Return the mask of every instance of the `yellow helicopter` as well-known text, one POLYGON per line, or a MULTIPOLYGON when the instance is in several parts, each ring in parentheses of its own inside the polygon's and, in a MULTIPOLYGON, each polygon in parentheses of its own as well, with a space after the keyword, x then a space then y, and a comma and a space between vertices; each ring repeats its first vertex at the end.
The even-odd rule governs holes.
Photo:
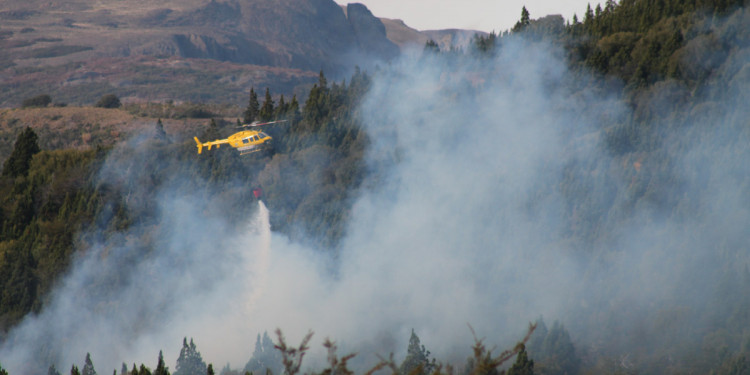
MULTIPOLYGON (((207 147, 209 151, 214 145, 218 148, 223 144, 228 144, 232 147, 236 148, 240 153, 240 155, 244 155, 267 149, 270 145, 271 137, 265 133, 259 130, 245 130, 237 133, 233 134, 226 138, 207 142, 201 142, 196 136, 194 138, 197 144, 198 154, 202 153, 203 147, 207 147)), ((262 123, 257 121, 249 124, 242 125, 239 127, 255 127, 289 121, 287 120, 280 120, 276 121, 266 122, 262 123)))

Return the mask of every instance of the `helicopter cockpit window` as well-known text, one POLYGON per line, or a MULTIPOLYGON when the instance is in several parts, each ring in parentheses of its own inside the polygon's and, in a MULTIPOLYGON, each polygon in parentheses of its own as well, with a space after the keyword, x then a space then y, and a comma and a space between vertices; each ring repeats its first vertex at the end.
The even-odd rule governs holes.
POLYGON ((242 141, 244 144, 249 143, 250 139, 249 141, 249 138, 243 138, 242 141))

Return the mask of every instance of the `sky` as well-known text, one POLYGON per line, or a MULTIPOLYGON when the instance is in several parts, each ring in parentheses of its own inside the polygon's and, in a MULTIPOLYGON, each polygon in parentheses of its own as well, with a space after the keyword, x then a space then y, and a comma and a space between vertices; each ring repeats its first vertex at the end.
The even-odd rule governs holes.
MULTIPOLYGON (((600 2, 583 0, 560 0, 556 1, 544 0, 410 0, 361 0, 356 2, 366 5, 375 16, 384 18, 401 19, 409 26, 418 30, 447 29, 454 28, 478 30, 488 32, 494 31, 501 32, 509 29, 520 19, 521 9, 525 5, 532 19, 554 14, 560 14, 567 20, 571 20, 574 13, 580 17, 585 12, 587 4, 591 3, 593 7, 600 2)), ((344 5, 355 1, 336 0, 337 3, 344 5)))

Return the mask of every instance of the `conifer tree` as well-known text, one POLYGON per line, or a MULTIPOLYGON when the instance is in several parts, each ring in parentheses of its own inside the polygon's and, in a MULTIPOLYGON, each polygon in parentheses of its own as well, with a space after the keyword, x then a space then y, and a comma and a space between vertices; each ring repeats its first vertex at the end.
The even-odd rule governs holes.
POLYGON ((253 87, 252 89, 251 87, 249 103, 244 113, 244 122, 247 124, 251 123, 257 119, 259 112, 260 108, 260 104, 258 100, 258 97, 253 87))
POLYGON ((591 7, 590 2, 587 6, 587 9, 584 15, 583 23, 587 31, 591 32, 592 25, 594 18, 594 14, 591 7))
POLYGON ((429 358, 430 352, 426 350, 424 346, 420 344, 420 340, 413 329, 412 330, 407 351, 407 355, 399 368, 399 373, 403 375, 416 374, 430 374, 436 365, 434 358, 431 363, 429 358))
POLYGON ((127 366, 123 361, 121 369, 121 375, 128 375, 128 371, 127 366))
POLYGON ((81 374, 77 366, 75 365, 73 365, 70 372, 70 375, 81 375, 81 374))
POLYGON ((440 52, 440 48, 437 42, 436 43, 433 39, 429 39, 425 44, 423 51, 423 53, 430 54, 437 54, 440 52))
POLYGON ((547 374, 563 374, 578 373, 580 362, 569 334, 562 324, 557 321, 554 322, 552 327, 548 330, 541 318, 536 323, 537 329, 529 340, 529 349, 537 362, 539 370, 547 374))
POLYGON ((189 344, 188 343, 186 337, 183 340, 183 345, 176 363, 175 371, 174 375, 202 375, 206 373, 206 365, 202 358, 201 354, 197 350, 192 338, 189 344))
POLYGON ((530 23, 530 15, 528 11, 524 5, 522 8, 521 17, 519 21, 515 24, 511 30, 514 32, 519 32, 524 30, 530 23))
POLYGON ((59 371, 57 371, 54 365, 50 365, 50 367, 48 369, 48 375, 61 375, 59 371))
POLYGON ((322 89, 326 89, 327 87, 327 80, 325 76, 323 71, 321 70, 319 74, 319 79, 318 86, 322 89))
POLYGON ((154 137, 157 139, 161 140, 165 140, 167 139, 167 135, 164 129, 164 127, 161 118, 159 118, 156 124, 155 129, 154 137))
POLYGON ((209 127, 201 135, 201 140, 205 139, 206 141, 210 141, 214 140, 219 139, 221 138, 221 134, 219 130, 219 126, 218 125, 214 119, 211 119, 209 123, 209 127))
POLYGON ((209 364, 206 372, 207 375, 215 375, 214 370, 212 364, 209 364))
POLYGON ((282 95, 281 93, 278 105, 276 108, 275 113, 275 117, 278 118, 282 118, 286 117, 286 114, 289 108, 288 104, 285 101, 283 93, 282 95))
POLYGON ((165 365, 162 351, 160 350, 158 358, 157 366, 153 374, 154 375, 170 375, 168 369, 165 365))
POLYGON ((524 345, 520 343, 521 348, 517 356, 516 361, 507 372, 507 375, 534 375, 534 361, 529 359, 524 345))
POLYGON ((40 148, 38 144, 38 137, 34 130, 27 126, 19 135, 16 140, 13 151, 4 164, 2 174, 4 176, 15 177, 27 175, 30 167, 31 160, 36 153, 40 152, 40 148))
POLYGON ((252 357, 244 367, 245 372, 250 372, 254 374, 266 374, 267 370, 277 375, 282 370, 282 356, 280 351, 276 349, 275 345, 266 332, 265 331, 261 340, 261 334, 257 335, 255 347, 252 357))
POLYGON ((90 357, 90 353, 87 353, 84 366, 82 370, 81 375, 97 375, 90 357))
POLYGON ((296 94, 294 94, 292 99, 289 104, 288 109, 288 113, 291 120, 296 123, 296 122, 300 121, 301 117, 301 112, 298 100, 296 96, 296 94))
POLYGON ((266 89, 264 100, 262 107, 260 108, 259 117, 260 121, 269 121, 273 118, 274 114, 274 103, 272 98, 270 92, 269 88, 266 89))
POLYGON ((8 375, 8 372, 3 368, 1 364, 0 365, 0 375, 8 375))

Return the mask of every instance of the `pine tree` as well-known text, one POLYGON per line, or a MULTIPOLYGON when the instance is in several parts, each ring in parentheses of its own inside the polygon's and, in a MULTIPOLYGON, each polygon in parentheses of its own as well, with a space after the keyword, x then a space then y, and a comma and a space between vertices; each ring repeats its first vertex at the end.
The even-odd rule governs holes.
POLYGON ((296 94, 294 94, 292 99, 289 104, 288 111, 289 116, 291 121, 295 123, 301 120, 301 112, 298 100, 296 96, 296 94))
POLYGON ((284 95, 282 94, 281 93, 278 105, 275 111, 275 117, 278 118, 285 118, 287 112, 289 108, 289 106, 285 101, 284 95))
POLYGON ((77 366, 73 365, 70 372, 70 375, 81 375, 81 374, 77 366))
POLYGON ((165 365, 162 351, 160 350, 158 358, 158 361, 157 366, 153 374, 154 375, 170 375, 168 369, 165 365))
POLYGON ((54 365, 50 365, 50 367, 48 369, 48 375, 61 375, 59 371, 57 371, 54 365))
POLYGON ((407 355, 399 368, 399 373, 403 375, 416 374, 430 374, 436 365, 435 360, 430 362, 429 358, 430 352, 426 350, 424 346, 420 344, 420 340, 413 329, 412 330, 407 351, 407 355))
POLYGON ((207 375, 215 375, 214 370, 212 364, 209 364, 206 372, 207 375))
POLYGON ((164 127, 161 118, 159 118, 156 124, 155 128, 154 137, 157 139, 161 140, 165 140, 167 139, 167 135, 164 129, 164 127))
POLYGON ((327 87, 327 80, 325 76, 323 71, 321 70, 319 74, 319 79, 318 86, 322 89, 326 89, 327 87))
POLYGON ((529 349, 537 362, 539 370, 547 374, 566 374, 577 373, 580 365, 580 360, 576 354, 574 346, 567 331, 562 324, 557 321, 554 322, 552 327, 548 330, 541 318, 536 323, 537 327, 529 342, 529 349))
POLYGON ((251 88, 249 102, 247 107, 244 113, 244 122, 247 124, 251 123, 257 119, 260 110, 260 106, 257 95, 253 88, 251 88))
POLYGON ((8 375, 8 372, 4 369, 3 368, 1 364, 0 365, 0 375, 8 375))
POLYGON ((520 343, 521 349, 517 355, 516 361, 507 372, 507 375, 533 375, 534 361, 529 359, 524 345, 520 343))
POLYGON ((274 105, 275 105, 271 96, 269 88, 266 88, 266 90, 263 104, 260 110, 259 115, 260 121, 269 121, 273 118, 274 114, 274 105))
POLYGON ((206 141, 210 141, 222 138, 221 135, 218 125, 214 119, 211 119, 208 127, 201 135, 201 140, 205 139, 206 141))
POLYGON ((87 353, 84 366, 82 370, 81 375, 97 375, 90 357, 90 353, 87 353))
POLYGON ((590 32, 592 28, 594 19, 594 14, 592 9, 590 3, 587 5, 587 9, 584 15, 583 23, 587 31, 590 32))
POLYGON ((275 374, 280 374, 282 367, 282 356, 279 350, 276 349, 275 345, 266 332, 264 332, 262 339, 260 333, 257 337, 254 351, 252 357, 244 367, 245 372, 249 372, 255 374, 265 374, 269 371, 275 374))
POLYGON ((519 32, 524 30, 530 23, 530 15, 528 11, 524 5, 522 8, 521 17, 521 19, 515 24, 511 30, 514 32, 519 32))
POLYGON ((128 375, 128 371, 127 366, 123 361, 121 369, 121 375, 128 375))
POLYGON ((423 51, 423 53, 428 54, 437 54, 440 52, 440 48, 437 42, 436 43, 433 39, 429 39, 425 44, 423 51))
POLYGON ((40 152, 40 148, 38 144, 38 136, 30 127, 26 127, 17 138, 12 152, 8 159, 4 162, 2 175, 12 177, 24 176, 28 174, 32 158, 36 153, 40 152))
POLYGON ((183 338, 183 345, 176 363, 175 371, 174 375, 202 375, 206 373, 206 365, 196 347, 192 339, 188 345, 187 338, 183 338))

